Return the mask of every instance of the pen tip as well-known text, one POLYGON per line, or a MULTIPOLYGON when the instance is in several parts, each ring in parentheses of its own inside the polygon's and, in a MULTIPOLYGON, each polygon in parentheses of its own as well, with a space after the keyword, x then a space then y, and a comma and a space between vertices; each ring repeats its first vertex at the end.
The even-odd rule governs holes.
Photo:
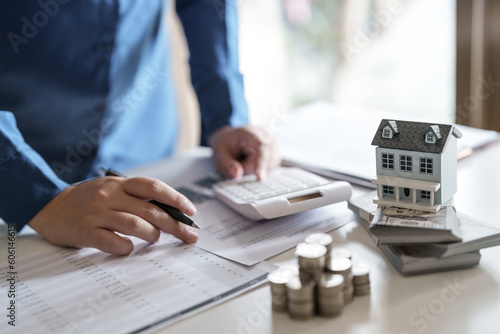
POLYGON ((192 227, 199 229, 201 229, 201 227, 195 222, 193 222, 192 227))

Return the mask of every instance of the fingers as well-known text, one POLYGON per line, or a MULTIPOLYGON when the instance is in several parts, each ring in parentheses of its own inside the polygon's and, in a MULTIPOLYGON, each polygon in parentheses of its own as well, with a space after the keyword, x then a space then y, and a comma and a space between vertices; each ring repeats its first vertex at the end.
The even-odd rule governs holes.
MULTIPOLYGON (((88 243, 81 246, 95 248, 107 253, 118 255, 126 255, 131 253, 134 247, 133 242, 125 236, 120 236, 111 231, 104 229, 97 229, 92 232, 92 236, 88 239, 88 243)), ((173 228, 171 235, 172 234, 184 242, 189 243, 195 243, 198 239, 197 234, 188 227, 180 223, 176 223, 183 226, 179 228, 173 228)))
MULTIPOLYGON (((153 243, 159 239, 160 233, 158 228, 138 217, 127 213, 120 213, 114 216, 110 224, 111 230, 104 228, 99 228, 92 230, 86 244, 81 246, 92 247, 108 253, 119 255, 125 255, 133 251, 134 246, 131 240, 124 236, 117 235, 114 231, 124 234, 137 237, 146 241, 153 243)), ((161 222, 157 222, 161 230, 172 235, 186 243, 195 243, 198 239, 198 235, 189 227, 177 221, 170 217, 166 217, 161 222)))
POLYGON ((257 140, 252 148, 253 154, 252 159, 248 159, 248 166, 245 167, 250 170, 250 173, 255 173, 258 180, 265 178, 266 173, 269 167, 269 157, 270 153, 268 147, 262 143, 257 140))
POLYGON ((265 129, 256 127, 249 126, 241 129, 239 129, 245 133, 244 139, 240 141, 240 150, 244 152, 247 158, 242 163, 246 174, 247 173, 254 173, 259 180, 265 178, 267 170, 278 165, 280 160, 275 158, 278 156, 276 144, 273 138, 265 129))
POLYGON ((198 239, 198 234, 190 227, 177 221, 170 217, 168 221, 164 221, 160 224, 159 228, 166 233, 170 234, 186 243, 195 243, 198 239))
POLYGON ((218 170, 223 173, 227 175, 232 179, 241 177, 244 173, 244 169, 242 163, 237 160, 235 155, 227 149, 221 149, 223 150, 218 152, 214 156, 214 160, 218 170))
POLYGON ((139 238, 152 243, 156 242, 160 236, 160 230, 170 234, 187 243, 193 243, 197 241, 198 237, 197 233, 183 224, 174 219, 159 207, 147 201, 153 199, 157 201, 177 208, 188 215, 193 215, 196 211, 194 205, 184 196, 171 187, 158 180, 149 178, 138 177, 122 180, 122 186, 124 193, 115 196, 115 203, 113 207, 113 216, 106 219, 103 228, 139 238))
POLYGON ((118 232, 127 235, 134 236, 151 243, 155 242, 160 238, 160 233, 157 227, 150 222, 137 215, 126 212, 112 212, 107 219, 103 219, 104 223, 102 224, 102 228, 118 232))
POLYGON ((134 247, 133 243, 128 237, 120 236, 111 231, 104 229, 94 229, 91 233, 88 243, 83 246, 92 247, 100 250, 107 253, 118 255, 126 255, 131 253, 134 247))
POLYGON ((150 200, 152 199, 157 201, 177 208, 184 213, 188 215, 192 215, 196 213, 196 209, 192 202, 190 201, 183 195, 171 187, 160 181, 155 179, 140 177, 126 179, 123 183, 123 190, 129 195, 146 200, 150 200))
POLYGON ((142 199, 131 197, 123 198, 122 204, 119 208, 119 212, 115 216, 119 219, 109 220, 106 228, 128 235, 132 235, 153 243, 157 241, 160 236, 160 230, 170 234, 187 243, 193 243, 197 241, 198 237, 197 233, 184 224, 180 223, 169 215, 159 207, 142 199))
POLYGON ((133 242, 123 235, 133 236, 152 243, 158 240, 160 236, 160 230, 173 235, 185 242, 190 243, 197 241, 197 234, 186 226, 176 221, 157 206, 146 201, 152 199, 178 208, 187 214, 194 214, 196 210, 190 201, 184 196, 162 182, 156 180, 144 178, 133 178, 129 179, 108 177, 92 180, 76 186, 70 186, 63 190, 30 220, 29 225, 52 243, 63 246, 80 247, 93 247, 109 253, 121 255, 128 254, 133 250, 133 242))
POLYGON ((213 159, 219 171, 223 172, 231 178, 237 178, 245 174, 255 173, 258 179, 264 178, 267 170, 278 165, 280 161, 275 140, 272 137, 265 129, 249 125, 241 128, 232 128, 227 126, 218 130, 211 136, 209 141, 213 151, 213 159))

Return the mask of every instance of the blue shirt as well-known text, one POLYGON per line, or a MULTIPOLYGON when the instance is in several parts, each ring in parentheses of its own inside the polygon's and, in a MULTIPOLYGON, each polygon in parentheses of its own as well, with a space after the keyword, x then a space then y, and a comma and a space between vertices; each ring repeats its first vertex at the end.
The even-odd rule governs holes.
MULTIPOLYGON (((2 6, 0 18, 0 215, 7 223, 15 223, 19 231, 45 205, 70 183, 97 175, 98 167, 111 167, 119 170, 150 162, 166 156, 173 151, 178 133, 178 124, 173 73, 168 64, 168 42, 162 22, 165 5, 162 0, 25 0, 10 1, 2 6)), ((236 5, 225 0, 176 0, 176 9, 184 28, 189 48, 192 83, 199 100, 202 124, 202 145, 216 128, 226 125, 240 126, 248 121, 241 74, 238 69, 236 5)))

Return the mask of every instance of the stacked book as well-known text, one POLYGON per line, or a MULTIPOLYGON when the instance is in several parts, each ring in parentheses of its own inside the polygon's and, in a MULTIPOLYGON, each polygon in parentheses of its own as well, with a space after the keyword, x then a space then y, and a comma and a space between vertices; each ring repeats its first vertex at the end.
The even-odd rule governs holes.
POLYGON ((350 209, 360 216, 363 220, 362 224, 383 253, 402 275, 411 275, 439 271, 472 267, 480 263, 480 249, 500 245, 500 229, 484 224, 473 218, 456 211, 452 202, 448 203, 437 213, 427 213, 413 210, 373 205, 373 200, 376 196, 376 192, 370 192, 362 196, 349 200, 348 205, 350 209))

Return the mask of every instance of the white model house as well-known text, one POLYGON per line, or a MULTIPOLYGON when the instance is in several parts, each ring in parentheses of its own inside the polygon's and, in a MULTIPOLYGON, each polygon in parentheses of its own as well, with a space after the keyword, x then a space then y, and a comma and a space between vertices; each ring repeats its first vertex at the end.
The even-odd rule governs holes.
POLYGON ((383 119, 380 124, 372 142, 376 146, 376 160, 377 178, 371 182, 378 185, 378 198, 374 199, 374 203, 384 205, 433 212, 438 212, 445 203, 452 199, 457 189, 456 183, 457 171, 457 141, 462 135, 458 129, 451 125, 437 124, 383 119))

